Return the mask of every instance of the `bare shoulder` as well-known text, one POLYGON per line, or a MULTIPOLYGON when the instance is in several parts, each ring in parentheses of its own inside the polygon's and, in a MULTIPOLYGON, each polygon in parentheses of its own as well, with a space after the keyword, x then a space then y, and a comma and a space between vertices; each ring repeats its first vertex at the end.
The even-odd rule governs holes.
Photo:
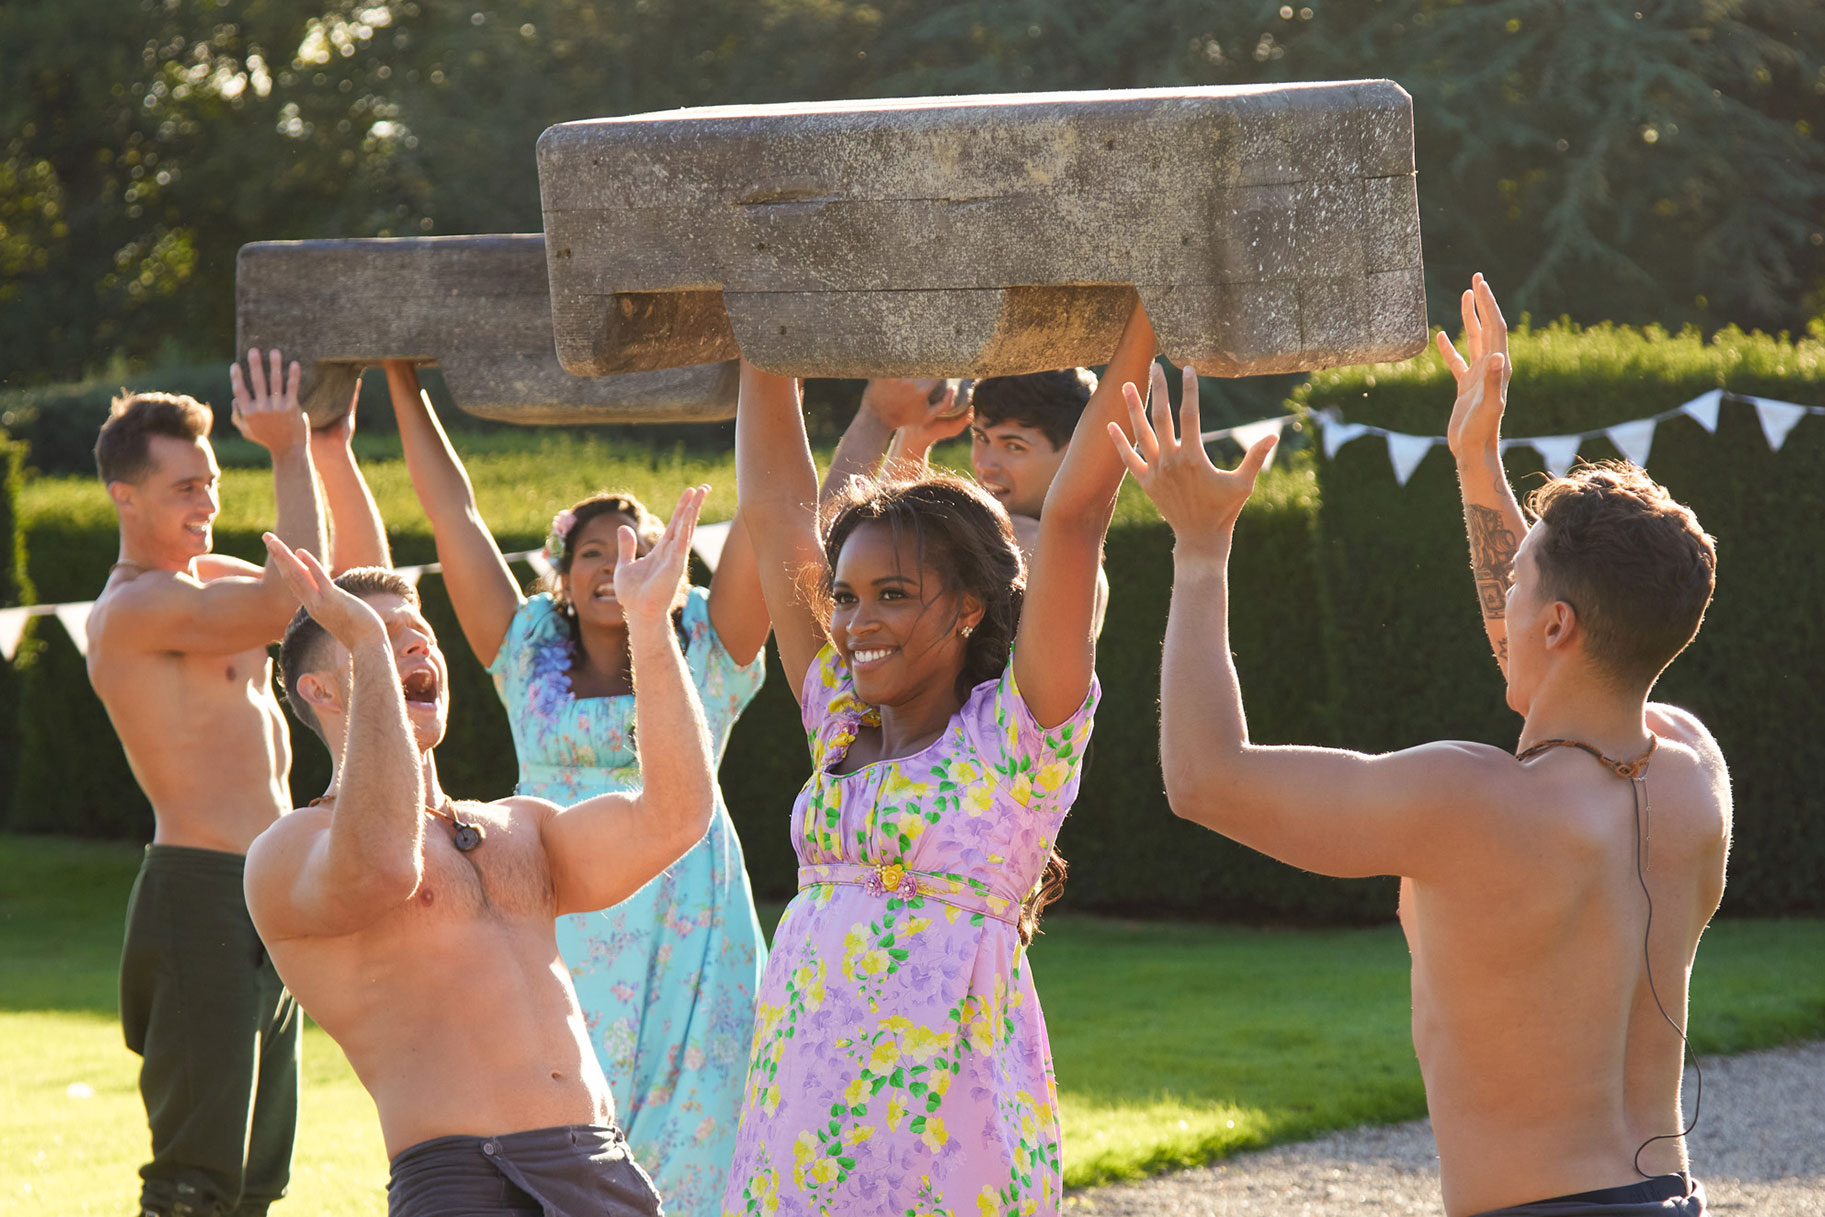
POLYGON ((322 806, 306 806, 281 816, 257 836, 249 846, 246 857, 246 887, 251 911, 261 892, 274 891, 288 873, 295 872, 320 837, 329 830, 331 819, 330 808, 322 806))
POLYGON ((1696 715, 1685 709, 1667 703, 1651 702, 1646 707, 1648 727, 1664 740, 1683 745, 1697 753, 1705 760, 1723 769, 1724 758, 1714 736, 1696 715))

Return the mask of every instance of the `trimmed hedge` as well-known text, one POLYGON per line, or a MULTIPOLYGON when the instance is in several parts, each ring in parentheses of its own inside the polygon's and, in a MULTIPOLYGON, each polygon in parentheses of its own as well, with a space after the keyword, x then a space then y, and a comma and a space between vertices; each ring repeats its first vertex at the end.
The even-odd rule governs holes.
MULTIPOLYGON (((1817 552, 1825 519, 1825 419, 1802 420, 1779 453, 1770 452, 1752 408, 1725 400, 1715 437, 1684 416, 1660 424, 1647 467, 1718 539, 1717 595, 1696 641, 1668 670, 1655 696, 1694 710, 1714 731, 1732 768, 1736 819, 1725 910, 1740 915, 1825 912, 1825 804, 1817 790, 1825 758, 1816 698, 1825 684, 1825 571, 1817 552)), ((1450 736, 1513 747, 1521 721, 1505 707, 1502 682, 1477 615, 1452 460, 1442 444, 1426 457, 1405 488, 1395 485, 1381 440, 1366 436, 1341 448, 1332 462, 1319 458, 1321 563, 1336 613, 1340 743, 1377 752, 1450 736)), ((1562 325, 1514 334, 1515 372, 1505 434, 1528 436, 1587 431, 1661 412, 1712 389, 1825 406, 1825 344, 1726 330, 1707 343, 1696 334, 1562 325)), ((1404 364, 1318 373, 1294 397, 1305 408, 1338 408, 1347 419, 1417 434, 1443 434, 1453 395, 1451 380, 1434 354, 1404 364)), ((1523 493, 1544 475, 1531 448, 1508 453, 1509 477, 1523 493)), ((1601 439, 1582 447, 1589 460, 1620 455, 1601 439)))
MULTIPOLYGON (((1232 570, 1232 638, 1255 739, 1386 750, 1446 736, 1511 746, 1518 732, 1477 619, 1453 471, 1441 446, 1402 488, 1394 482, 1381 441, 1363 437, 1326 461, 1309 442, 1269 472, 1239 524, 1232 570)), ((1726 909, 1739 915, 1825 912, 1825 825, 1809 778, 1825 768, 1812 691, 1825 685, 1824 571, 1812 554, 1825 508, 1825 424, 1808 419, 1771 455, 1749 407, 1725 404, 1717 437, 1680 418, 1662 425, 1649 466, 1719 537, 1720 592, 1697 642, 1671 669, 1659 693, 1700 713, 1719 736, 1736 777, 1737 831, 1726 909)), ((1113 595, 1098 664, 1104 687, 1088 774, 1059 842, 1072 867, 1065 909, 1292 923, 1384 921, 1394 910, 1392 880, 1336 881, 1288 869, 1171 815, 1163 795, 1157 749, 1160 646, 1171 585, 1171 536, 1135 486, 1125 485, 1106 552, 1113 595)), ((1557 327, 1514 335, 1517 374, 1509 433, 1562 434, 1657 413, 1713 387, 1825 405, 1824 345, 1727 332, 1708 344, 1695 336, 1557 327)), ((22 743, 10 828, 145 838, 151 819, 75 651, 55 623, 39 620, 40 642, 19 669, 22 743)), ((783 898, 797 886, 786 824, 809 765, 795 705, 771 657, 768 683, 734 731, 721 776, 758 895, 783 898)), ((466 660, 440 579, 422 580, 427 615, 453 649, 451 734, 438 756, 450 788, 481 797, 506 793, 515 777, 508 726, 484 671, 466 660)), ((116 551, 113 520, 99 494, 72 485, 45 496, 30 527, 31 575, 47 602, 92 597, 116 551)), ((1448 375, 1431 356, 1407 364, 1321 373, 1294 395, 1300 407, 1338 407, 1348 418, 1421 434, 1442 432, 1452 394, 1448 375)), ((536 545, 533 529, 580 476, 554 446, 508 453, 509 437, 466 440, 479 494, 500 494, 502 548, 536 545)), ((727 470, 656 452, 610 473, 649 494, 670 478, 725 480, 727 470)), ((238 493, 217 534, 223 551, 256 558, 258 512, 238 493)), ((296 732, 293 789, 301 800, 321 791, 329 767, 322 747, 296 732)), ((378 498, 395 524, 416 527, 398 464, 369 463, 378 498)), ((431 540, 421 531, 393 535, 399 563, 431 561, 431 540)), ((1524 485, 1532 453, 1515 452, 1509 469, 1524 485)), ((592 447, 571 463, 603 468, 607 453, 592 447)))
MULTIPOLYGON (((27 451, 26 446, 0 431, 0 607, 34 603, 33 589, 26 567, 25 534, 18 503, 27 451)), ((19 715, 8 711, 19 704, 21 677, 14 665, 0 658, 0 774, 16 773, 19 751, 19 715)), ((12 795, 11 782, 0 781, 0 825, 8 822, 12 795)), ((29 639, 22 639, 21 659, 28 656, 29 639)))

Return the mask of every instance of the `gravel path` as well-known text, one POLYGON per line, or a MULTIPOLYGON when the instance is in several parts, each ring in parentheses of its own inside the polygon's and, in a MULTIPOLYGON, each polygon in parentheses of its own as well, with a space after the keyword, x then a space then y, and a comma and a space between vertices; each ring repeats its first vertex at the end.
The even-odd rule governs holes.
MULTIPOLYGON (((1359 1217, 1366 1213, 1396 1217, 1439 1217, 1436 1150, 1428 1121, 1357 1129, 1315 1140, 1237 1156, 1211 1166, 1073 1194, 1065 1207, 1075 1217, 1359 1217)), ((1781 1049, 1704 1061, 1704 1117, 1691 1139, 1694 1168, 1706 1186, 1711 1211, 1721 1217, 1825 1217, 1825 1040, 1781 1049)))

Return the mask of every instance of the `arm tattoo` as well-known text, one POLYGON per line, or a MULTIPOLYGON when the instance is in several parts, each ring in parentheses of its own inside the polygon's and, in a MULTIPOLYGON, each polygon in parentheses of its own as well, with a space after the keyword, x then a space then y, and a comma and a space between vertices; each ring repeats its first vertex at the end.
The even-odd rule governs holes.
POLYGON ((1466 504, 1465 511, 1471 554, 1471 563, 1483 616, 1487 620, 1503 619, 1505 612, 1505 596, 1513 581, 1513 562, 1518 546, 1518 538, 1508 527, 1502 512, 1475 504, 1466 504))

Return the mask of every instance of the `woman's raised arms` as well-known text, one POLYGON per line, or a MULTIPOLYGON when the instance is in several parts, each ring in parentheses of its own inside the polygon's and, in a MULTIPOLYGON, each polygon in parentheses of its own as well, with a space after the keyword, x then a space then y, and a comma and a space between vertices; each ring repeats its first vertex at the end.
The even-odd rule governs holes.
POLYGON ((456 453, 419 384, 413 364, 390 360, 384 366, 408 471, 424 511, 432 524, 438 558, 457 618, 472 651, 484 666, 493 664, 512 621, 525 599, 476 506, 472 485, 456 453))
POLYGON ((736 429, 738 524, 751 540, 761 587, 786 678, 796 699, 801 696, 806 672, 829 638, 825 626, 810 597, 827 570, 816 517, 818 481, 804 425, 798 381, 762 372, 743 361, 736 429))

